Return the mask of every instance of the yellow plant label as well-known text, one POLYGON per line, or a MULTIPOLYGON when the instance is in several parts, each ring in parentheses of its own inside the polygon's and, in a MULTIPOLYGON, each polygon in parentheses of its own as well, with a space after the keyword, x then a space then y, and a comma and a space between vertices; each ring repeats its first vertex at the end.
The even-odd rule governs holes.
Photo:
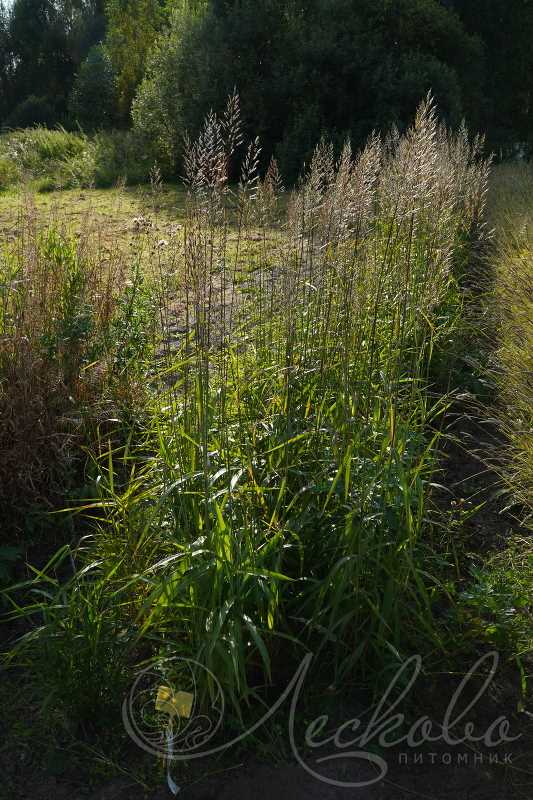
POLYGON ((157 711, 168 714, 171 716, 178 716, 186 719, 190 718, 195 695, 187 692, 175 692, 167 686, 159 686, 155 706, 157 711))

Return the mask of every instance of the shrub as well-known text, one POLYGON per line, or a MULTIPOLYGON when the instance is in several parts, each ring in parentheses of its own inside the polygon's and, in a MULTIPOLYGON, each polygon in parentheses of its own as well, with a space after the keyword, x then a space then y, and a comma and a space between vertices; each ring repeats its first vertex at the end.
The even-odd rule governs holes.
POLYGON ((94 184, 99 187, 108 187, 123 179, 128 183, 134 184, 146 181, 154 164, 154 156, 150 149, 133 131, 111 131, 97 134, 94 139, 94 184))
POLYGON ((158 163, 165 172, 170 174, 176 170, 182 150, 184 130, 182 108, 182 82, 181 77, 185 68, 182 40, 189 28, 194 25, 195 17, 188 17, 177 9, 174 13, 169 31, 160 37, 153 48, 147 67, 145 76, 138 88, 132 105, 131 114, 135 132, 144 145, 149 147, 158 163))
POLYGON ((55 124, 57 116, 48 98, 44 97, 37 97, 34 95, 30 95, 17 106, 6 119, 5 123, 5 127, 10 128, 28 128, 36 125, 51 126, 55 124))

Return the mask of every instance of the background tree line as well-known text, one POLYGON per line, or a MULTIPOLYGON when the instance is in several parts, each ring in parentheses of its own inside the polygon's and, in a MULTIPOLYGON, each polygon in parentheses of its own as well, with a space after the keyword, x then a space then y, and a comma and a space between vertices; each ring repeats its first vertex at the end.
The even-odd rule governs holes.
POLYGON ((9 8, 0 4, 0 127, 60 124, 89 131, 104 128, 130 128, 170 175, 179 172, 180 146, 184 131, 196 132, 208 108, 221 108, 228 93, 237 86, 249 128, 260 135, 266 157, 275 152, 290 178, 323 133, 338 142, 349 136, 357 147, 373 129, 384 129, 393 124, 402 129, 424 94, 431 89, 448 124, 458 125, 465 116, 471 129, 486 131, 490 148, 509 154, 518 142, 533 145, 532 89, 533 85, 533 0, 14 0, 9 8))

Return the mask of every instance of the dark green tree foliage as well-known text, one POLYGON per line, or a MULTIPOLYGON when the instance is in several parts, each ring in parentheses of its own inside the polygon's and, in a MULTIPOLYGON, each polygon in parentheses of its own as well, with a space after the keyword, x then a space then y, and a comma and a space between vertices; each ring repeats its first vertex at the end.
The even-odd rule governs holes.
POLYGON ((9 128, 25 128, 37 125, 48 127, 52 127, 56 121, 57 117, 57 111, 52 105, 48 97, 42 96, 29 95, 23 100, 15 106, 14 110, 6 117, 6 126, 9 128))
MULTIPOLYGON (((347 0, 314 0, 310 10, 311 25, 299 25, 300 37, 298 52, 292 52, 293 62, 288 69, 291 85, 289 91, 298 112, 289 118, 282 146, 283 154, 291 152, 291 141, 300 138, 309 155, 309 147, 320 132, 335 133, 340 140, 349 134, 356 145, 360 144, 373 129, 388 129, 393 124, 402 129, 411 117, 421 98, 431 89, 442 112, 450 124, 457 124, 465 113, 472 115, 470 82, 478 80, 474 69, 465 77, 467 64, 476 64, 480 55, 479 43, 465 33, 457 17, 432 0, 347 0), (314 120, 309 112, 314 107, 314 120), (314 126, 313 136, 308 135, 314 126)), ((303 153, 294 152, 292 160, 296 163, 303 153)))
POLYGON ((66 45, 66 31, 61 22, 58 8, 54 5, 53 0, 15 0, 10 19, 11 46, 15 62, 14 81, 17 95, 23 101, 30 95, 47 98, 60 109, 65 84, 73 73, 73 66, 66 45))
POLYGON ((375 128, 387 128, 393 123, 401 128, 411 118, 421 98, 431 89, 448 122, 456 125, 464 114, 473 115, 481 77, 482 48, 478 40, 466 33, 457 15, 434 0, 288 0, 212 0, 207 11, 196 22, 160 43, 157 67, 148 75, 153 84, 172 85, 168 103, 151 103, 152 123, 162 129, 161 119, 172 120, 172 102, 178 107, 181 126, 195 132, 209 107, 221 109, 225 97, 236 85, 241 97, 244 119, 260 136, 266 157, 277 151, 286 174, 294 178, 302 158, 308 158, 323 132, 339 143, 349 135, 357 146, 375 128), (162 55, 161 48, 173 51, 162 55))
MULTIPOLYGON (((154 76, 158 67, 157 62, 161 57, 171 63, 175 53, 163 53, 162 49, 175 50, 174 43, 178 34, 181 39, 181 29, 189 23, 193 23, 206 8, 209 0, 106 0, 107 34, 105 43, 117 77, 117 104, 120 117, 123 123, 129 124, 133 101, 140 83, 146 77, 150 78, 154 76)), ((164 71, 168 77, 167 84, 172 83, 171 66, 168 62, 164 71)), ((175 95, 174 100, 179 104, 179 98, 175 95)))
POLYGON ((533 146, 533 0, 449 0, 460 16, 467 30, 479 36, 483 42, 487 67, 484 78, 483 93, 484 100, 480 105, 480 125, 487 131, 490 143, 494 148, 509 151, 515 143, 520 142, 533 146))
POLYGON ((116 77, 109 56, 104 47, 100 45, 91 48, 75 79, 69 106, 72 119, 88 131, 111 126, 115 118, 116 100, 116 77))
POLYGON ((105 25, 101 0, 15 0, 8 14, 3 16, 4 22, 0 22, 0 31, 5 30, 6 50, 2 49, 0 57, 1 81, 5 86, 6 103, 4 123, 9 125, 28 124, 35 122, 52 123, 65 120, 67 101, 76 72, 91 46, 104 35, 105 25))
POLYGON ((108 23, 106 45, 112 64, 117 76, 117 95, 118 113, 123 123, 129 124, 131 105, 137 88, 143 77, 148 55, 159 33, 163 30, 166 19, 166 9, 163 0, 107 0, 106 8, 108 23))
POLYGON ((4 124, 5 119, 12 104, 12 84, 13 62, 9 29, 9 19, 7 11, 4 5, 0 1, 0 127, 4 124))
POLYGON ((87 56, 91 48, 105 39, 107 25, 104 4, 104 0, 61 0, 64 10, 63 19, 68 32, 67 43, 70 56, 74 64, 79 67, 87 56))
POLYGON ((533 0, 14 0, 8 12, 0 4, 0 124, 68 123, 69 96, 74 117, 89 129, 115 122, 128 126, 133 115, 135 129, 160 152, 161 161, 177 174, 180 144, 185 129, 195 134, 209 108, 221 109, 229 92, 237 87, 250 130, 260 134, 265 159, 277 152, 288 177, 293 177, 323 133, 339 143, 348 135, 357 147, 374 128, 403 127, 430 88, 447 122, 455 126, 464 115, 471 129, 487 131, 490 147, 511 153, 516 142, 533 143, 533 0), (115 109, 109 111, 111 76, 102 50, 87 57, 92 46, 103 43, 116 75, 115 109), (100 79, 103 83, 102 103, 91 103, 100 79))

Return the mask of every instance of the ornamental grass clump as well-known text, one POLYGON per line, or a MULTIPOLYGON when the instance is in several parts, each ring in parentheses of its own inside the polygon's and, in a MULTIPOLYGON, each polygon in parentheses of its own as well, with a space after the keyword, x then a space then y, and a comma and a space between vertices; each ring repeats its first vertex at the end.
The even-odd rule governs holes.
MULTIPOLYGON (((112 650, 122 670, 133 672, 138 661, 176 653, 197 659, 217 676, 238 714, 258 689, 310 649, 320 655, 330 683, 339 684, 351 674, 383 676, 408 654, 443 648, 432 610, 443 592, 432 542, 431 485, 446 400, 431 389, 431 362, 434 349, 450 336, 462 302, 458 282, 470 250, 481 236, 488 166, 464 132, 452 135, 439 126, 431 100, 421 105, 412 128, 403 135, 373 136, 360 154, 346 145, 338 158, 329 143, 321 142, 294 192, 286 193, 274 161, 261 176, 259 141, 243 146, 237 98, 232 98, 223 117, 209 116, 198 139, 186 146, 185 168, 188 196, 183 224, 172 242, 158 248, 153 264, 161 339, 149 380, 144 429, 119 447, 102 437, 91 455, 98 496, 82 507, 93 529, 71 558, 81 572, 64 592, 80 592, 80 581, 102 582, 120 601, 120 632, 129 646, 112 650), (239 184, 229 183, 238 155, 242 164, 239 184)), ((50 614, 40 636, 53 636, 56 648, 69 648, 64 619, 50 614)), ((61 604, 61 614, 70 614, 68 601, 61 604)), ((55 672, 40 666, 53 683, 55 672)))

